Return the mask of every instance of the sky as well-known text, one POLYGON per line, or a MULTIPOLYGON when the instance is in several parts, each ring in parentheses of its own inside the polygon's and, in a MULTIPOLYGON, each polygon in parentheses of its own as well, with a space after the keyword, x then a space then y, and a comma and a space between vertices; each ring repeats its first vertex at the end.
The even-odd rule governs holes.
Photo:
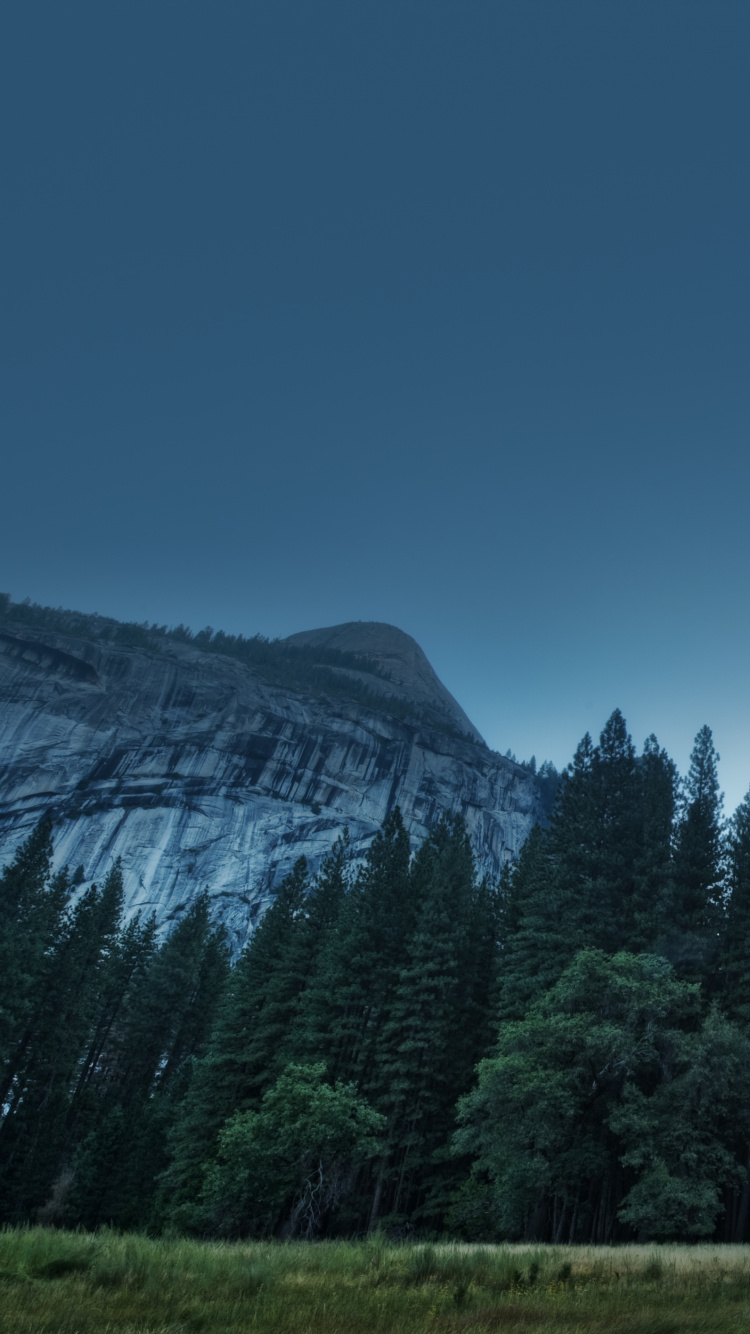
POLYGON ((742 0, 111 0, 29 0, 6 7, 0 26, 0 587, 15 597, 120 617, 275 636, 356 619, 389 621, 413 635, 492 748, 565 765, 587 729, 596 737, 614 707, 622 708, 638 747, 654 731, 684 773, 697 729, 712 726, 729 812, 750 786, 750 523, 750 4, 742 0))

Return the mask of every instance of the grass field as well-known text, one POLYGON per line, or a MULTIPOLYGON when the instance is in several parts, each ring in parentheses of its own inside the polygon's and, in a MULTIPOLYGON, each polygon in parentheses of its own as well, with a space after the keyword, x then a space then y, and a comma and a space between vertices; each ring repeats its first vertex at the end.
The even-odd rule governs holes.
POLYGON ((38 1228, 0 1232, 0 1329, 18 1334, 64 1331, 68 1334, 190 1334, 194 1331, 276 1331, 288 1334, 357 1334, 361 1331, 387 1331, 393 1334, 478 1334, 490 1331, 643 1334, 750 1331, 750 1248, 717 1246, 586 1248, 392 1245, 383 1242, 303 1244, 204 1244, 181 1240, 151 1240, 138 1236, 67 1233, 38 1228))

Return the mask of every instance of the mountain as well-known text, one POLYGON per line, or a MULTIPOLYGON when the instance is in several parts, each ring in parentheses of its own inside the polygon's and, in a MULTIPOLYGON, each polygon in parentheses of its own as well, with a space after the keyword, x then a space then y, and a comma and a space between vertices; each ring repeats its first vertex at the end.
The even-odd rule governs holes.
POLYGON ((109 619, 15 604, 0 599, 0 854, 5 862, 45 811, 53 813, 57 861, 84 868, 85 882, 101 878, 117 855, 122 857, 129 910, 155 911, 160 921, 176 920, 205 885, 239 950, 281 880, 302 853, 315 866, 346 826, 356 855, 362 856, 386 815, 398 803, 415 844, 443 812, 463 813, 481 869, 492 876, 518 851, 541 809, 533 775, 510 760, 490 751, 410 636, 387 624, 356 622, 269 641, 120 624, 109 619))
POLYGON ((293 647, 334 650, 364 658, 370 668, 337 667, 333 669, 343 675, 366 682, 370 688, 384 696, 409 702, 421 711, 423 720, 431 719, 437 727, 453 731, 484 746, 484 740, 450 693, 440 681, 421 648, 411 636, 389 624, 358 621, 327 628, 296 633, 282 642, 293 647), (371 670, 374 665, 377 675, 371 670))

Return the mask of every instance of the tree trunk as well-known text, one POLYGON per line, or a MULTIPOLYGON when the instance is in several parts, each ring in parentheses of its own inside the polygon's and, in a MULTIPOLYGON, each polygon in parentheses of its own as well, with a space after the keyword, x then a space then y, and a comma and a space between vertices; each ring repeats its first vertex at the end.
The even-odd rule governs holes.
POLYGON ((734 1240, 741 1243, 744 1240, 748 1218, 748 1212, 750 1205, 750 1148, 749 1148, 746 1166, 747 1178, 742 1188, 737 1217, 734 1240))
POLYGON ((383 1157, 380 1162, 372 1206, 367 1230, 369 1235, 375 1229, 381 1204, 387 1163, 387 1158, 383 1157))

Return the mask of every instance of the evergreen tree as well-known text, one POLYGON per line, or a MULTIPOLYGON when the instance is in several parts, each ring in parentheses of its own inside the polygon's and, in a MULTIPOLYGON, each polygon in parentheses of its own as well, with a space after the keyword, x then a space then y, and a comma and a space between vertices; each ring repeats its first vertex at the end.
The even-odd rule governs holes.
POLYGON ((156 1177, 166 1166, 166 1135, 192 1061, 204 1052, 229 969, 224 929, 212 926, 208 896, 202 893, 160 948, 130 973, 130 986, 88 1085, 88 1114, 91 1121, 92 1096, 96 1105, 94 1123, 74 1160, 75 1171, 68 1216, 91 1227, 104 1223, 125 1227, 143 1226, 149 1218, 156 1177))
POLYGON ((71 910, 53 950, 47 958, 36 1007, 27 1024, 28 1039, 18 1049, 6 1101, 6 1112, 0 1130, 0 1216, 6 1221, 19 1221, 28 1216, 29 1211, 42 1205, 65 1152, 71 1090, 74 1085, 78 1065, 90 1034, 107 960, 119 929, 123 892, 120 864, 109 873, 100 891, 94 884, 71 910))
POLYGON ((675 765, 652 734, 647 739, 638 762, 640 783, 638 791, 640 838, 632 869, 632 917, 627 937, 627 948, 636 953, 652 949, 664 953, 663 944, 670 929, 669 918, 673 894, 673 834, 676 815, 679 779, 675 765))
POLYGON ((289 1048, 295 1059, 325 1060, 330 1079, 355 1082, 360 1089, 369 1089, 375 1077, 379 1036, 406 957, 407 944, 415 923, 414 881, 410 875, 410 844, 398 807, 394 810, 372 842, 365 862, 349 892, 345 895, 334 927, 328 933, 308 987, 303 997, 289 1048))
POLYGON ((89 1104, 95 1117, 100 1101, 100 1087, 105 1081, 113 1082, 113 1054, 128 1008, 144 983, 145 976, 156 950, 156 923, 153 915, 145 922, 137 915, 120 931, 103 963, 99 999, 87 1050, 80 1064, 76 1086, 72 1099, 69 1119, 75 1130, 86 1120, 86 1110, 89 1104))
POLYGON ((281 885, 274 903, 267 911, 229 979, 208 1051, 196 1067, 188 1090, 169 1135, 171 1160, 162 1175, 159 1191, 159 1215, 190 1229, 201 1226, 198 1204, 205 1167, 212 1159, 221 1127, 234 1112, 255 1109, 274 1078, 302 984, 292 942, 299 929, 310 935, 304 914, 308 879, 305 859, 301 858, 281 885))
POLYGON ((555 808, 547 828, 533 831, 502 885, 502 955, 499 1014, 503 1019, 520 1018, 536 996, 555 983, 578 950, 591 946, 613 954, 622 948, 637 951, 662 947, 668 929, 673 897, 672 833, 675 810, 676 774, 674 766, 652 736, 638 758, 621 713, 617 709, 607 722, 597 746, 585 735, 568 770, 562 775, 555 808))
POLYGON ((614 954, 620 948, 633 948, 637 936, 644 936, 644 923, 639 920, 640 898, 635 874, 643 855, 644 834, 643 765, 639 763, 622 714, 616 709, 606 723, 597 747, 589 750, 585 762, 576 764, 551 826, 552 853, 567 904, 566 932, 577 948, 592 945, 614 954))
POLYGON ((8 1092, 7 1079, 12 1076, 20 1056, 17 1048, 30 1038, 26 1028, 33 1011, 46 964, 47 955, 58 939, 70 887, 67 872, 51 877, 52 843, 50 817, 45 817, 18 850, 14 859, 0 877, 0 1066, 6 1067, 0 1090, 0 1106, 8 1092))
POLYGON ((730 822, 727 844, 727 880, 728 898, 721 967, 721 984, 722 1001, 730 1016, 746 1028, 750 1028, 750 791, 737 808, 730 822))
POLYGON ((683 807, 676 834, 674 886, 668 954, 682 976, 696 979, 703 977, 712 983, 723 916, 723 854, 722 797, 719 790, 717 767, 719 757, 714 748, 711 730, 705 725, 697 734, 685 785, 683 807))
POLYGON ((502 1020, 522 1019, 532 1001, 554 984, 568 962, 572 946, 565 938, 566 906, 556 872, 549 833, 539 824, 532 829, 515 862, 504 869, 499 886, 500 910, 499 931, 500 941, 498 1017, 502 1020))
POLYGON ((375 1069, 364 1090, 370 1102, 387 1117, 387 1138, 378 1172, 370 1223, 382 1212, 440 1225, 456 1172, 447 1153, 457 1097, 470 1087, 475 1064, 484 1053, 489 1034, 486 1021, 494 971, 497 918, 487 884, 477 885, 473 857, 463 820, 444 818, 418 851, 411 870, 418 916, 378 1040, 375 1069))

